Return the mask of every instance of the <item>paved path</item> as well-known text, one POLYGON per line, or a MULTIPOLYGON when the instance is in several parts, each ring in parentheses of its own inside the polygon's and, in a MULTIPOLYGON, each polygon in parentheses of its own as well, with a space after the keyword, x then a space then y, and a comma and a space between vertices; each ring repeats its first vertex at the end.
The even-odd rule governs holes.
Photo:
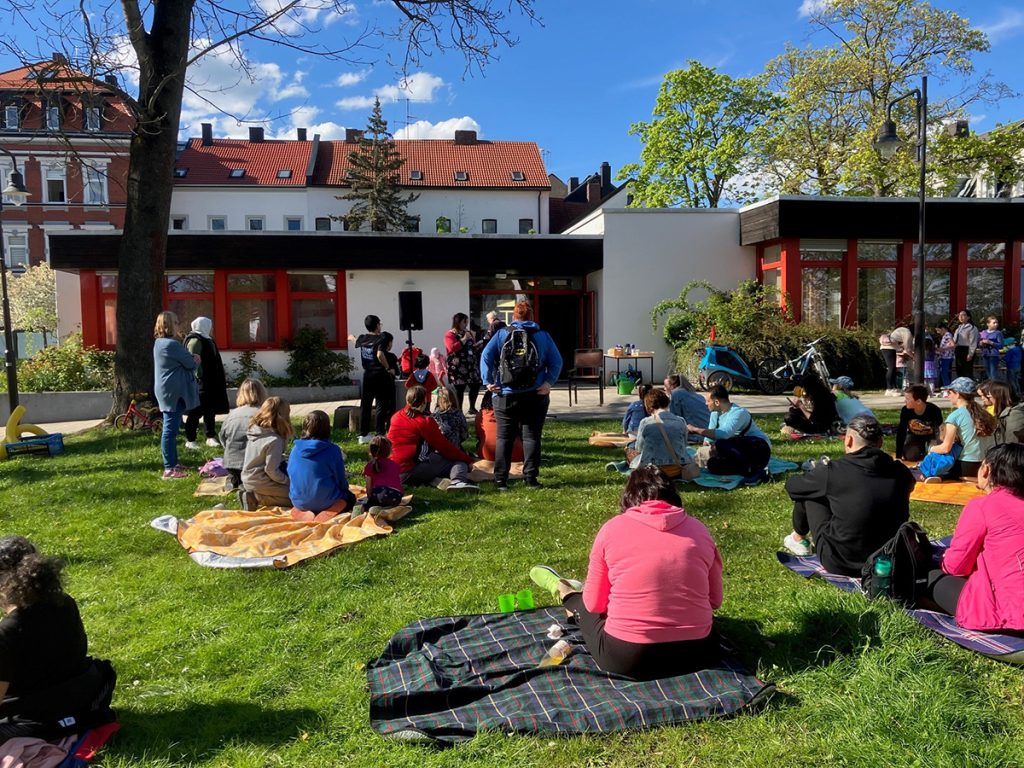
MULTIPOLYGON (((576 422, 600 419, 621 419, 628 405, 635 400, 635 395, 622 396, 610 389, 605 389, 605 401, 603 407, 599 402, 597 389, 579 389, 579 403, 569 406, 566 388, 562 386, 553 390, 548 418, 569 422, 576 422)), ((756 414, 771 414, 784 413, 788 407, 787 396, 771 396, 759 394, 737 394, 734 399, 736 403, 756 414)), ((862 394, 861 398, 866 405, 874 410, 893 410, 903 407, 903 397, 892 397, 875 392, 862 394)), ((313 410, 322 410, 330 414, 340 405, 358 406, 358 400, 347 400, 317 403, 295 404, 291 410, 293 417, 301 417, 313 410)), ((72 434, 89 429, 97 425, 97 420, 51 423, 37 423, 49 432, 54 433, 72 434)), ((937 396, 934 400, 942 408, 948 407, 948 401, 937 396)))

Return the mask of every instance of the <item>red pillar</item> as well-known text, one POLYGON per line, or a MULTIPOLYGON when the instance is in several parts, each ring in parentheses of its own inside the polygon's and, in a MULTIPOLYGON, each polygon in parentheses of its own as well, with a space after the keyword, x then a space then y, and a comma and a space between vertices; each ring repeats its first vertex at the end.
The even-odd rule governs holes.
POLYGON ((786 239, 781 242, 780 290, 782 294, 783 307, 788 309, 789 315, 794 322, 799 322, 801 318, 801 280, 799 239, 786 239))
POLYGON ((1007 246, 1004 279, 1003 320, 1004 326, 1018 323, 1020 318, 1021 296, 1020 284, 1021 280, 1022 241, 1011 241, 1007 246))
POLYGON ((347 325, 347 297, 346 288, 347 272, 339 270, 336 274, 336 286, 337 296, 336 300, 337 336, 337 341, 340 348, 345 349, 348 343, 347 338, 348 334, 347 325))
POLYGON ((215 270, 214 277, 213 325, 214 341, 220 349, 231 349, 230 330, 230 324, 228 308, 227 273, 222 270, 215 270))
POLYGON ((283 340, 290 337, 290 320, 291 308, 288 299, 288 276, 286 270, 276 270, 275 275, 276 298, 275 302, 276 310, 275 314, 277 341, 273 348, 281 350, 283 340))
POLYGON ((841 271, 841 323, 843 327, 849 327, 856 324, 858 317, 858 285, 857 262, 857 239, 849 239, 847 246, 847 250, 843 260, 841 271))
POLYGON ((895 318, 896 322, 909 318, 913 312, 912 288, 913 284, 914 252, 914 242, 904 240, 901 244, 898 251, 896 274, 896 297, 895 318))
POLYGON ((82 342, 84 347, 100 347, 103 340, 103 331, 100 327, 100 303, 98 279, 95 272, 90 270, 84 270, 79 274, 80 284, 81 321, 82 342))
POLYGON ((953 242, 953 264, 950 277, 951 291, 951 315, 955 317, 957 313, 967 307, 967 241, 958 240, 953 242))
POLYGON ((764 280, 763 258, 765 246, 763 244, 757 246, 756 250, 755 265, 755 277, 758 284, 763 286, 764 280))

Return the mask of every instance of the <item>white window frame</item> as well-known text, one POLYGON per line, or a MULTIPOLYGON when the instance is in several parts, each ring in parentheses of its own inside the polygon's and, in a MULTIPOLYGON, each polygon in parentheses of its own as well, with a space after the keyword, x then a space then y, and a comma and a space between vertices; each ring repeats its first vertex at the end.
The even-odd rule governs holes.
POLYGON ((10 104, 5 106, 5 126, 6 130, 20 130, 20 111, 17 105, 10 104), (12 120, 12 114, 14 119, 12 120))
POLYGON ((68 198, 67 185, 67 171, 64 165, 53 164, 44 166, 43 177, 45 199, 44 204, 66 206, 68 198), (52 200, 50 194, 50 181, 60 181, 62 185, 62 200, 52 200))
POLYGON ((283 216, 284 224, 284 231, 303 231, 304 225, 304 218, 301 216, 283 216), (294 230, 290 229, 288 225, 290 221, 298 221, 298 229, 294 230))
POLYGON ((212 215, 207 217, 208 219, 208 231, 227 231, 227 215, 212 215), (222 229, 215 229, 212 223, 216 220, 223 221, 224 225, 222 229))
POLYGON ((51 105, 46 106, 46 127, 50 130, 60 130, 61 126, 60 127, 61 110, 59 105, 51 105))
POLYGON ((92 132, 98 132, 101 128, 101 108, 97 106, 90 106, 85 111, 85 130, 92 132))
POLYGON ((13 270, 20 267, 27 269, 30 263, 28 234, 27 230, 9 229, 4 231, 6 261, 9 269, 13 270), (14 245, 11 240, 17 238, 23 240, 23 245, 14 245))
POLYGON ((245 216, 246 231, 266 231, 266 217, 261 215, 257 216, 245 216), (253 228, 252 224, 258 221, 260 226, 253 228))
POLYGON ((108 186, 106 168, 98 168, 84 163, 81 168, 83 191, 83 204, 89 206, 109 206, 108 186), (90 194, 93 190, 99 193, 96 195, 90 194))
POLYGON ((170 218, 170 231, 188 231, 188 215, 172 214, 170 218), (174 224, 176 220, 180 220, 183 225, 179 228, 175 228, 174 224))

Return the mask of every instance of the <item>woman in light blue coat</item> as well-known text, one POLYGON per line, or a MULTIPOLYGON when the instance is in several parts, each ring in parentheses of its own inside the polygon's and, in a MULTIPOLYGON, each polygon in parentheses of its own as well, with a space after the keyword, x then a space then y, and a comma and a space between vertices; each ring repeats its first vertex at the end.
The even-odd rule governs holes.
POLYGON ((154 329, 154 396, 162 413, 162 424, 161 447, 164 469, 162 479, 177 479, 188 477, 185 468, 178 463, 177 437, 181 424, 183 413, 197 407, 199 403, 198 385, 195 374, 199 361, 199 356, 190 354, 177 337, 177 317, 173 312, 163 311, 157 317, 154 329))

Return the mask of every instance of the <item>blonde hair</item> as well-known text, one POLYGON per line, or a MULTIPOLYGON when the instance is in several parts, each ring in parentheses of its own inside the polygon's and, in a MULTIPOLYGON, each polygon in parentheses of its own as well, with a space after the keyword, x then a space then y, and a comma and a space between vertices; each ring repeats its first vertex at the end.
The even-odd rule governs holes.
POLYGON ((285 439, 289 439, 293 434, 293 430, 290 420, 290 407, 288 402, 277 396, 267 398, 262 404, 259 410, 250 421, 250 426, 257 426, 271 429, 285 439))
POLYGON ((405 410, 406 416, 412 417, 415 415, 423 415, 426 410, 426 389, 420 385, 415 385, 407 390, 406 395, 406 406, 405 410))
POLYGON ((254 378, 247 378, 240 383, 236 397, 236 406, 260 406, 267 398, 267 391, 261 380, 254 378))
POLYGON ((439 386, 436 392, 436 406, 435 410, 439 412, 447 412, 455 409, 456 399, 455 395, 449 387, 445 386, 439 386))
POLYGON ((177 333, 178 318, 174 312, 168 311, 163 311, 157 315, 154 327, 153 335, 155 339, 164 338, 174 338, 177 333))

